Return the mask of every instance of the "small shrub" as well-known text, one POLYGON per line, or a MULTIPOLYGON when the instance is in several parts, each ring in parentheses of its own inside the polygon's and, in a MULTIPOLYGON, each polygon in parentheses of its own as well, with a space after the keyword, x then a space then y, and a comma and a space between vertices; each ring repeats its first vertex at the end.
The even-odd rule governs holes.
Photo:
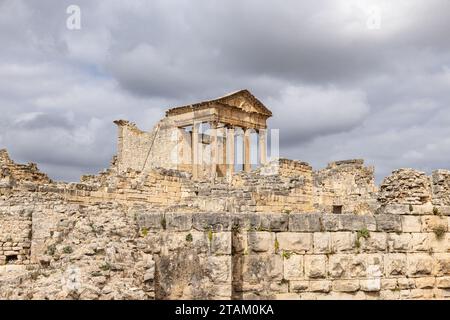
POLYGON ((146 237, 148 234, 149 230, 145 227, 144 226, 141 230, 141 233, 143 237, 146 237))
POLYGON ((433 207, 433 215, 441 216, 441 212, 440 211, 437 207, 433 207))
POLYGON ((233 224, 232 229, 233 232, 240 233, 241 229, 239 224, 233 224))
POLYGON ((447 231, 445 226, 444 225, 440 225, 433 228, 433 231, 437 239, 439 240, 443 238, 446 232, 447 231))
POLYGON ((53 256, 55 254, 56 250, 56 245, 54 244, 50 245, 47 248, 47 254, 51 256, 53 256))
POLYGON ((255 230, 260 232, 263 231, 270 231, 266 228, 265 228, 261 225, 255 230))
POLYGON ((292 211, 291 209, 284 209, 283 208, 282 213, 290 214, 292 211))
POLYGON ((41 274, 40 271, 41 270, 37 270, 32 272, 31 272, 30 276, 32 280, 37 280, 40 274, 41 274))
POLYGON ((208 233, 207 237, 208 235, 208 239, 210 243, 212 242, 213 238, 213 233, 212 229, 209 229, 208 233))
POLYGON ((63 252, 67 254, 71 254, 73 251, 73 250, 70 246, 66 246, 63 248, 63 252))
POLYGON ((368 239, 370 237, 370 233, 368 229, 366 228, 364 228, 357 231, 357 236, 355 242, 355 246, 358 250, 361 246, 360 238, 368 239))
POLYGON ((411 204, 409 204, 409 211, 412 212, 413 210, 413 205, 411 204))
POLYGON ((292 253, 288 251, 284 251, 284 249, 282 254, 283 258, 288 259, 286 260, 290 259, 290 258, 292 255, 292 253))
POLYGON ((274 247, 275 253, 278 253, 279 249, 279 243, 277 239, 275 239, 274 247))
POLYGON ((102 271, 106 271, 111 270, 111 266, 107 261, 106 263, 100 266, 100 268, 102 271))
POLYGON ((186 241, 188 242, 192 242, 193 241, 193 237, 191 233, 190 233, 186 235, 186 241))
POLYGON ((167 222, 164 214, 163 217, 161 219, 161 225, 164 230, 166 230, 167 226, 167 222))
POLYGON ((364 228, 357 231, 357 237, 358 239, 362 238, 367 239, 370 237, 370 233, 368 229, 366 228, 364 228))

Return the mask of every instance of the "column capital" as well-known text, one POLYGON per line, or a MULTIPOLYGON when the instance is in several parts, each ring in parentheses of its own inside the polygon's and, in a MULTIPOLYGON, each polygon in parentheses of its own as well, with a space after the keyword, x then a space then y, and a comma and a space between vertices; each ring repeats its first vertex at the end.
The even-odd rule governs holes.
POLYGON ((210 127, 213 129, 217 129, 219 124, 219 121, 213 120, 214 121, 209 121, 210 127))

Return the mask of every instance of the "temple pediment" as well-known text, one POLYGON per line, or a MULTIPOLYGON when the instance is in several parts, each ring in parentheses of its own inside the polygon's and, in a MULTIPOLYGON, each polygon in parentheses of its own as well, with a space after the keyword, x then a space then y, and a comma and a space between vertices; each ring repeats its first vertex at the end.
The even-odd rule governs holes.
POLYGON ((196 110, 196 109, 207 108, 214 105, 220 105, 224 107, 230 107, 239 109, 247 113, 252 113, 261 115, 267 117, 272 117, 272 112, 260 101, 247 90, 244 89, 233 93, 228 94, 222 97, 193 104, 189 105, 182 106, 170 109, 166 113, 167 116, 173 115, 180 114, 196 110))

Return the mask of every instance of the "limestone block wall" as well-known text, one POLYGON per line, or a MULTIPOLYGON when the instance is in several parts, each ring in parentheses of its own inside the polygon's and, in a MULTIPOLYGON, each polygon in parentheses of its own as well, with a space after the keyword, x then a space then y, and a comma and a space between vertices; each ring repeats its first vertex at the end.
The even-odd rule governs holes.
POLYGON ((302 214, 255 216, 244 219, 243 227, 237 228, 238 232, 233 235, 236 265, 233 285, 236 298, 251 299, 413 299, 450 298, 450 237, 448 232, 449 216, 438 217, 415 207, 415 214, 411 214, 408 210, 391 214, 380 214, 373 216, 366 216, 322 214, 302 214))
POLYGON ((447 206, 450 205, 450 170, 437 170, 432 173, 432 183, 433 205, 443 205, 447 206))
POLYGON ((424 173, 413 169, 400 169, 395 171, 388 177, 384 179, 380 187, 380 191, 378 199, 381 204, 389 204, 393 203, 417 205, 431 203, 432 193, 431 178, 424 173))
POLYGON ((5 201, 6 196, 2 195, 0 198, 0 265, 13 264, 26 265, 30 263, 31 232, 32 232, 31 226, 32 222, 31 217, 31 209, 22 207, 23 199, 17 196, 10 198, 8 202, 5 201))
POLYGON ((183 159, 178 157, 183 145, 178 146, 179 140, 181 138, 180 133, 177 128, 171 125, 169 119, 163 119, 149 132, 142 131, 134 124, 123 120, 119 120, 115 122, 118 126, 118 140, 117 163, 118 171, 123 172, 129 169, 140 171, 147 171, 153 168, 160 167, 168 169, 178 169, 178 163, 182 163, 183 159))
POLYGON ((8 154, 6 150, 2 149, 0 152, 0 186, 8 186, 12 185, 17 181, 39 183, 47 183, 52 182, 47 175, 39 171, 36 164, 32 163, 26 164, 17 164, 10 159, 8 154))
POLYGON ((306 163, 293 160, 284 159, 280 159, 276 168, 276 173, 269 172, 265 172, 266 168, 262 168, 249 173, 241 172, 233 177, 232 185, 236 192, 229 195, 233 198, 239 198, 239 193, 243 193, 249 201, 237 212, 289 212, 298 211, 309 212, 313 210, 312 187, 312 168, 306 163))
MULTIPOLYGON (((448 229, 450 219, 448 215, 435 216, 420 206, 414 206, 412 213, 407 205, 402 212, 398 206, 394 206, 389 214, 379 214, 371 216, 320 214, 210 214, 140 214, 137 224, 147 232, 147 241, 156 255, 155 292, 157 298, 229 298, 230 291, 232 299, 448 299, 450 295, 450 236, 448 229), (214 266, 223 276, 219 281, 208 269, 215 261, 214 254, 223 257, 220 265, 214 266), (191 258, 201 260, 200 267, 191 263, 191 258), (200 274, 206 275, 207 279, 196 281, 200 274), (229 278, 230 262, 232 272, 229 278), (211 292, 222 292, 215 295, 211 292)), ((443 208, 441 212, 450 213, 450 207, 443 208)))
POLYGON ((151 133, 145 132, 138 129, 136 125, 124 120, 120 120, 115 122, 118 126, 118 141, 117 164, 119 172, 127 170, 129 168, 140 171, 143 170, 153 137, 151 133))
POLYGON ((332 162, 325 169, 314 172, 313 179, 314 208, 322 212, 333 212, 333 206, 340 206, 342 212, 346 213, 367 214, 373 212, 377 206, 376 196, 378 189, 375 184, 374 177, 374 167, 365 167, 364 160, 351 160, 332 162))
POLYGON ((144 240, 141 245, 149 253, 153 253, 155 264, 154 282, 156 299, 230 299, 232 295, 231 281, 232 277, 232 257, 231 226, 227 215, 213 214, 177 214, 173 213, 161 214, 143 212, 136 214, 137 223, 144 240))

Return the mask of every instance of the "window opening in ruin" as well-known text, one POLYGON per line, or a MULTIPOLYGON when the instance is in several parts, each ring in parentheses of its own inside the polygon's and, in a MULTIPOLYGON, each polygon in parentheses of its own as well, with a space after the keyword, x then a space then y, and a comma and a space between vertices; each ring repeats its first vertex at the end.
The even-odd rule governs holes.
POLYGON ((13 263, 18 260, 18 256, 16 255, 10 255, 6 256, 6 264, 10 264, 13 263))
POLYGON ((333 214, 342 214, 342 212, 343 206, 341 205, 334 205, 333 208, 333 214))

